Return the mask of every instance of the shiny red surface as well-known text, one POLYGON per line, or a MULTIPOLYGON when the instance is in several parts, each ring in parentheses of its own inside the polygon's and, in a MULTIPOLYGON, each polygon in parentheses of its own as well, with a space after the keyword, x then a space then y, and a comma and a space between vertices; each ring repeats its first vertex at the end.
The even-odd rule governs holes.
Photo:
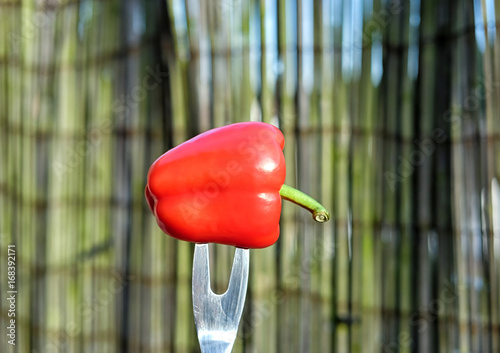
POLYGON ((145 192, 147 201, 161 229, 166 233, 178 239, 193 242, 205 243, 210 242, 231 245, 244 248, 263 248, 274 244, 279 236, 279 221, 281 210, 281 199, 279 191, 285 180, 286 170, 283 152, 284 138, 280 130, 269 124, 256 122, 234 124, 208 131, 193 138, 170 150, 157 159, 150 168, 145 192))

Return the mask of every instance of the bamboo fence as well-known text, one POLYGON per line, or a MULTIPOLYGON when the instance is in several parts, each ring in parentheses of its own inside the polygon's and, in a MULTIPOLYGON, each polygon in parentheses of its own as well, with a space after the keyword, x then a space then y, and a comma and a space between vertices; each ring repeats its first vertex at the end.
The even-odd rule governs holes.
MULTIPOLYGON (((273 247, 251 251, 250 279, 244 315, 233 352, 500 352, 500 49, 500 1, 496 0, 386 0, 320 1, 166 0, 0 0, 0 328, 0 352, 33 353, 72 352, 199 352, 191 306, 192 244, 177 241, 160 232, 142 194, 149 165, 166 150, 207 129, 241 121, 264 121, 279 126, 286 138, 287 183, 311 194, 331 210, 334 220, 323 225, 313 224, 309 214, 288 203, 283 204, 280 239, 273 247), (7 246, 16 245, 16 346, 9 344, 7 246)), ((215 244, 210 248, 214 291, 225 291, 235 249, 215 244)))

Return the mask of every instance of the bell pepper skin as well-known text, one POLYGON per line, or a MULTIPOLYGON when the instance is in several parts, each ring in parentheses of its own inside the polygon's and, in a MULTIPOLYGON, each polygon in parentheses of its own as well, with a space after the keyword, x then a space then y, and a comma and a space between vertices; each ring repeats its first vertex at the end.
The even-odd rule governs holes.
POLYGON ((166 233, 178 239, 198 243, 219 243, 244 248, 263 248, 274 244, 279 236, 279 222, 281 210, 281 202, 280 190, 284 184, 286 172, 285 162, 283 153, 284 137, 279 129, 269 124, 258 122, 247 122, 233 124, 207 131, 183 143, 160 156, 152 165, 148 173, 145 196, 160 228, 166 233))

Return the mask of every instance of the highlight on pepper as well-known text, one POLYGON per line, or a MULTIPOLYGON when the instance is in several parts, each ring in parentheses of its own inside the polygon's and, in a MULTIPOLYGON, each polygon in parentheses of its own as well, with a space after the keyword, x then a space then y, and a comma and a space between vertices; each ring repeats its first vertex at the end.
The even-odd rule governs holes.
POLYGON ((148 172, 145 194, 149 207, 154 214, 159 227, 167 234, 177 239, 199 243, 219 243, 244 248, 263 248, 274 244, 279 236, 279 223, 282 199, 290 201, 310 211, 317 222, 327 222, 330 217, 328 211, 318 202, 302 192, 284 184, 286 173, 285 159, 283 153, 284 137, 280 130, 272 125, 260 122, 244 122, 213 129, 199 135, 166 152, 153 163, 148 172))

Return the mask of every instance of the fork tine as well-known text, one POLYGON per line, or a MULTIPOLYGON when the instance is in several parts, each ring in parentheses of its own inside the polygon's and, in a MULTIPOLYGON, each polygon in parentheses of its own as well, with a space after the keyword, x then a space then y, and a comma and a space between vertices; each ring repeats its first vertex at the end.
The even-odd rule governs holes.
POLYGON ((237 248, 235 252, 231 274, 227 291, 221 295, 214 294, 210 287, 210 276, 208 244, 196 244, 194 253, 192 289, 194 314, 197 333, 202 353, 230 352, 235 341, 245 301, 248 280, 249 260, 249 250, 237 248))
POLYGON ((209 249, 208 244, 196 244, 195 249, 193 263, 193 268, 192 279, 193 289, 192 287, 193 296, 200 296, 207 295, 212 293, 210 286, 210 277, 209 254, 209 249))
POLYGON ((223 306, 232 311, 239 322, 243 308, 247 291, 249 264, 249 249, 236 248, 228 287, 227 291, 223 295, 222 302, 223 306))

